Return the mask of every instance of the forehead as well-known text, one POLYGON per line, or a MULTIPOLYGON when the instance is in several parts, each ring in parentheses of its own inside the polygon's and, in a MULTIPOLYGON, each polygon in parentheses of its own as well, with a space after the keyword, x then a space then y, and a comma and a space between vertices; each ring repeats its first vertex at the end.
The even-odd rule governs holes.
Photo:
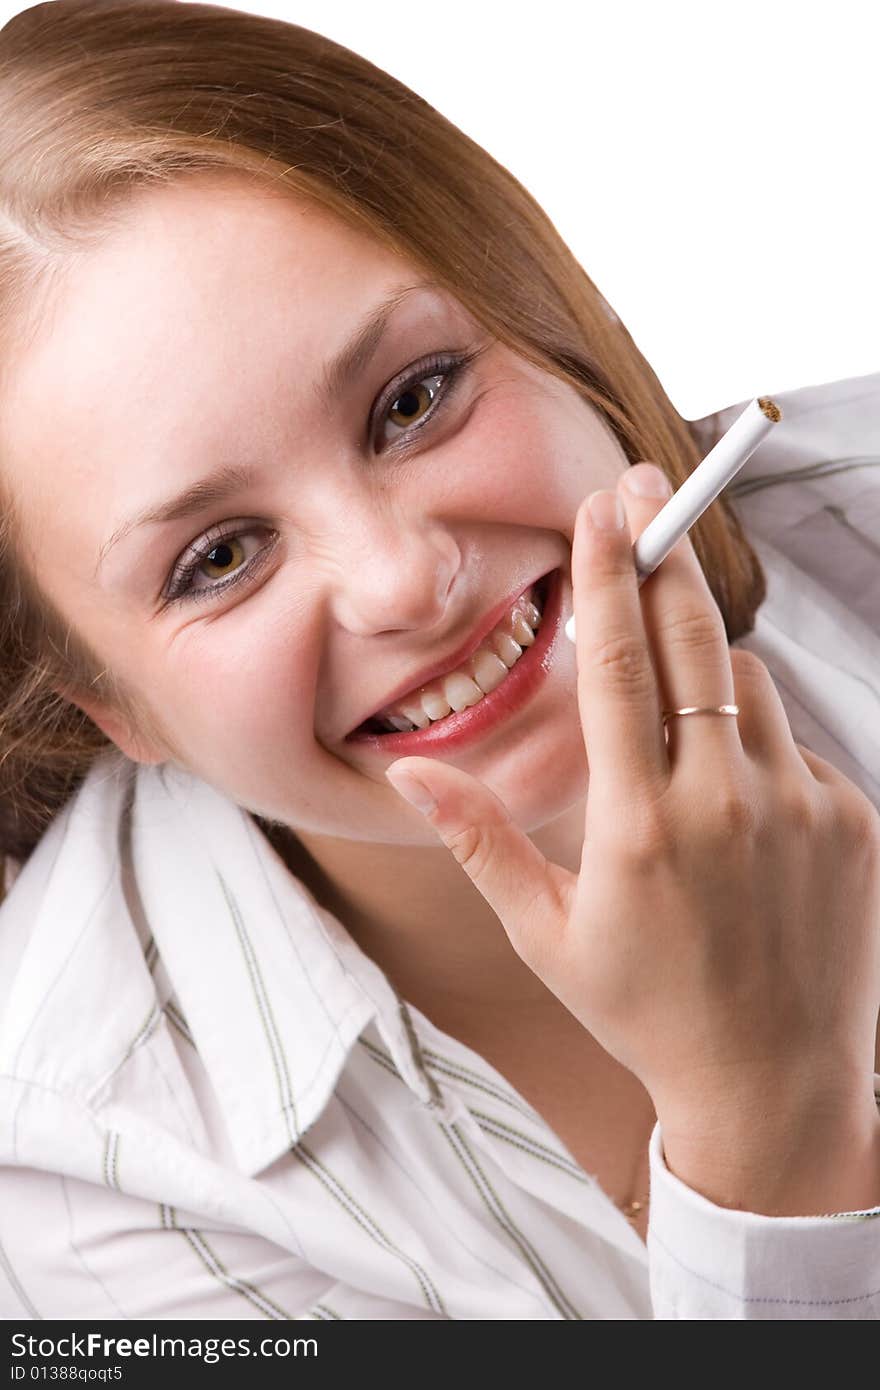
POLYGON ((160 189, 140 190, 114 218, 102 243, 69 259, 46 290, 39 295, 34 328, 28 335, 20 362, 13 359, 9 377, 20 388, 53 369, 52 389, 59 401, 79 390, 84 381, 112 365, 118 385, 150 385, 151 367, 160 368, 164 348, 203 348, 208 329, 220 340, 244 332, 243 346, 261 332, 281 324, 303 336, 327 324, 330 311, 337 310, 341 319, 363 301, 364 292, 412 266, 372 238, 345 224, 324 208, 239 177, 211 174, 160 189), (121 377, 129 363, 136 368, 131 384, 121 377))
POLYGON ((133 458, 177 458, 229 443, 231 401, 249 431, 269 427, 273 400, 294 400, 301 376, 308 389, 324 361, 385 289, 424 278, 407 260, 313 204, 243 178, 211 175, 137 193, 100 245, 74 257, 42 298, 35 325, 17 358, 13 352, 4 382, 0 447, 24 516, 42 501, 36 520, 73 493, 100 498, 109 513, 123 512, 130 493, 133 458))

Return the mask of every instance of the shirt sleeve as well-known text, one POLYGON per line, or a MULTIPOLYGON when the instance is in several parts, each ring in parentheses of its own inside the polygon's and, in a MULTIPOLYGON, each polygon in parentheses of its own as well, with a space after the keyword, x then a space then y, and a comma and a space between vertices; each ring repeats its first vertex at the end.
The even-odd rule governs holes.
MULTIPOLYGON (((658 1121, 650 1138, 650 1217, 647 1240, 651 1299, 655 1319, 877 1319, 880 1315, 880 1206, 865 1211, 813 1216, 776 1217, 719 1207, 671 1174, 664 1160, 661 1128, 658 1121)), ((880 1074, 875 1076, 875 1089, 880 1088, 880 1074)))

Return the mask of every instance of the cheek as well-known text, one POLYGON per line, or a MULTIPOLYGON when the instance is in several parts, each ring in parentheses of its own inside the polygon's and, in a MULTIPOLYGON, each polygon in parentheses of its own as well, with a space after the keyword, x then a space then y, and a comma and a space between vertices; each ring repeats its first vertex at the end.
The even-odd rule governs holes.
POLYGON ((501 522, 562 533, 572 541, 577 510, 584 497, 595 488, 614 487, 627 461, 617 441, 600 423, 597 416, 578 400, 568 402, 500 391, 483 399, 478 428, 470 432, 463 453, 459 445, 449 470, 450 488, 454 485, 456 510, 469 520, 481 515, 501 522))
POLYGON ((207 624, 169 667, 173 690, 164 690, 164 702, 182 711, 176 721, 177 743, 187 751, 187 761, 194 772, 241 804, 260 810, 271 817, 304 819, 309 802, 308 789, 322 781, 321 754, 315 743, 314 654, 297 640, 297 625, 283 614, 284 604, 268 604, 257 620, 259 603, 240 604, 240 612, 225 614, 225 622, 207 624))
POLYGON ((279 740, 294 753, 313 741, 314 671, 308 647, 298 637, 301 625, 293 613, 285 613, 283 605, 271 602, 272 578, 261 593, 221 614, 216 621, 197 621, 180 631, 166 654, 168 687, 165 691, 165 703, 173 703, 181 713, 177 722, 204 748, 222 748, 224 760, 236 761, 238 745, 250 764, 260 756, 262 742, 278 756, 279 740), (236 745, 235 731, 246 737, 246 743, 236 745))

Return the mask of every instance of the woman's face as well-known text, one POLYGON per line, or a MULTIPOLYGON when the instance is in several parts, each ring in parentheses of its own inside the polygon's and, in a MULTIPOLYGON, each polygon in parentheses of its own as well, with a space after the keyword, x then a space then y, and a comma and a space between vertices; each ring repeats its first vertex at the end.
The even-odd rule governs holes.
MULTIPOLYGON (((452 298, 406 261, 317 208, 235 178, 202 176, 176 188, 139 193, 128 218, 59 280, 39 328, 10 369, 3 410, 4 453, 22 514, 24 540, 38 581, 66 618, 157 720, 168 746, 137 736, 99 702, 75 699, 125 752, 141 762, 177 760, 244 807, 295 828, 352 840, 436 844, 436 835, 387 783, 382 772, 404 749, 346 741, 346 736, 422 673, 465 644, 493 608, 549 571, 561 568, 563 623, 571 612, 570 550, 576 509, 589 490, 614 484, 628 462, 614 436, 577 393, 490 338, 452 298), (327 376, 328 363, 390 295, 399 301, 351 371, 327 376), (242 474, 225 495, 205 485, 165 521, 135 522, 220 470, 242 474), (478 352, 456 377, 443 376, 449 356, 478 352), (169 592, 193 548, 203 552, 190 578, 169 592)), ((587 763, 578 719, 574 647, 559 630, 545 679, 526 702, 464 747, 423 750, 462 767, 491 786, 525 830, 546 823, 586 790, 587 763)))

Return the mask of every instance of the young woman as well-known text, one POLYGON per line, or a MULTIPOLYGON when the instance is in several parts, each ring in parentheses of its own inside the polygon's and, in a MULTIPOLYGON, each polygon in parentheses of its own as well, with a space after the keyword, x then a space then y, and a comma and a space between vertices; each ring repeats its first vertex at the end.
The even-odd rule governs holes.
MULTIPOLYGON (((700 458, 715 423, 681 420, 625 330, 529 195, 498 164, 420 98, 355 54, 297 26, 210 6, 61 0, 22 12, 0 32, 0 519, 2 847, 12 866, 0 919, 1 1076, 0 1301, 6 1317, 478 1319, 876 1316, 880 1127, 873 1089, 880 982, 880 860, 876 744, 843 719, 838 740, 796 742, 788 709, 822 714, 807 677, 785 706, 762 656, 731 644, 759 639, 766 572, 729 499, 720 498, 639 591, 630 545, 700 458), (403 757, 437 804, 413 806, 385 773, 403 757), (561 629, 575 611, 577 649, 561 629)), ((791 647, 808 597, 783 564, 791 647)), ((858 410, 876 420, 876 381, 866 379, 858 410)), ((877 704, 869 674, 850 667, 852 685, 877 704)))

